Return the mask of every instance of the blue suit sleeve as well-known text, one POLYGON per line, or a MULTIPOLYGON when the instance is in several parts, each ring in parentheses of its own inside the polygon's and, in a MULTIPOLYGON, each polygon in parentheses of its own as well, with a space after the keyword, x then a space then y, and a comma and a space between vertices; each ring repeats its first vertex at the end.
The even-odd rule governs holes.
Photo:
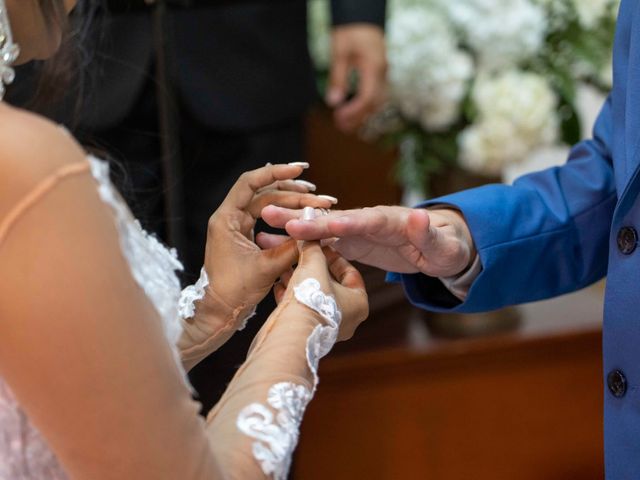
POLYGON ((424 202, 420 207, 444 203, 457 207, 465 216, 484 268, 473 284, 465 301, 461 302, 445 291, 439 280, 420 274, 391 274, 390 279, 402 282, 408 297, 413 304, 424 309, 436 311, 480 312, 516 304, 544 299, 580 289, 604 277, 607 271, 609 231, 616 200, 616 193, 611 151, 612 124, 611 101, 610 97, 603 107, 595 125, 593 138, 578 144, 572 149, 567 164, 521 177, 511 185, 489 185, 424 202))

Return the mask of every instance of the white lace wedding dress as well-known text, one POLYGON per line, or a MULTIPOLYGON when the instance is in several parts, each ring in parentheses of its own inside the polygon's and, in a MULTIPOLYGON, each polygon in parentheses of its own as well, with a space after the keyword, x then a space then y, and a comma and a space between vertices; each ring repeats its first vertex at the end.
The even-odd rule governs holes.
MULTIPOLYGON (((254 461, 266 477, 278 479, 286 479, 292 453, 297 443, 299 425, 306 407, 313 395, 317 382, 317 369, 320 358, 326 355, 336 341, 341 316, 334 300, 321 292, 319 283, 313 279, 308 279, 296 287, 295 296, 297 300, 319 314, 325 322, 311 325, 303 354, 311 374, 307 382, 303 377, 287 376, 270 384, 267 396, 255 395, 246 401, 243 408, 236 410, 234 425, 235 431, 244 436, 254 461)), ((193 302, 201 297, 208 280, 205 274, 196 285, 182 292, 176 272, 182 268, 175 251, 168 250, 154 237, 146 233, 132 216, 129 209, 111 183, 107 164, 94 158, 89 159, 91 173, 96 181, 100 199, 111 208, 119 233, 122 252, 130 267, 131 274, 154 306, 162 322, 168 343, 173 349, 177 363, 181 365, 176 343, 182 332, 182 319, 193 315, 193 302)), ((0 377, 0 480, 62 480, 68 478, 52 451, 17 402, 7 384, 0 377)), ((221 431, 230 431, 221 419, 221 431)), ((223 397, 221 404, 230 402, 223 397)))
MULTIPOLYGON (((145 232, 131 214, 129 208, 112 185, 109 178, 109 169, 107 163, 90 157, 91 172, 96 181, 99 194, 102 200, 113 209, 120 236, 122 251, 131 268, 132 275, 154 305, 163 324, 167 339, 179 360, 179 354, 175 346, 182 330, 179 308, 181 293, 180 281, 175 273, 183 268, 174 251, 168 249, 154 237, 145 232)), ((0 377, 0 480, 51 480, 66 479, 65 475, 45 441, 29 421, 12 394, 11 390, 0 377)))

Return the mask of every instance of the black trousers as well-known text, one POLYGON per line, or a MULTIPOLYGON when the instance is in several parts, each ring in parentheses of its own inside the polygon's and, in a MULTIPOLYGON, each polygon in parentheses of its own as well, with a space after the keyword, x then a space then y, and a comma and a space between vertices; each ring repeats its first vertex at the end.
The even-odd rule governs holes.
MULTIPOLYGON (((184 200, 184 219, 186 246, 179 254, 185 266, 185 283, 192 283, 198 277, 204 258, 208 219, 220 204, 241 173, 263 166, 267 163, 285 163, 302 160, 302 118, 296 118, 286 123, 254 131, 240 132, 214 131, 203 124, 180 107, 178 114, 184 200)), ((162 175, 159 118, 154 85, 150 80, 133 110, 121 124, 106 131, 80 132, 82 141, 108 153, 111 159, 114 180, 143 226, 161 238, 166 239, 167 225, 164 212, 164 183, 162 175)), ((258 308, 258 313, 244 330, 235 334, 229 342, 194 369, 189 376, 206 413, 218 401, 238 366, 243 362, 252 339, 276 305, 270 295, 258 308)), ((265 227, 259 224, 258 230, 265 227)))

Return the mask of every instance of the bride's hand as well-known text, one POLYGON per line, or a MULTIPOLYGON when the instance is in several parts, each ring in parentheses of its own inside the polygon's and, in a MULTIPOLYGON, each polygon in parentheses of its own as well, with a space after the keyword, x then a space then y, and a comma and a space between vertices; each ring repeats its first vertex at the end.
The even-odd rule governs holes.
POLYGON ((271 204, 289 208, 301 208, 308 206, 319 208, 329 208, 335 203, 335 199, 314 195, 309 192, 316 187, 306 182, 295 180, 308 165, 295 163, 287 165, 270 165, 243 174, 230 191, 225 200, 209 221, 205 260, 205 266, 210 282, 209 290, 215 295, 217 301, 223 301, 231 310, 251 309, 266 296, 277 279, 295 263, 298 257, 298 252, 294 241, 285 242, 273 248, 262 250, 254 242, 254 228, 263 208, 271 204))
MULTIPOLYGON (((280 304, 292 299, 295 295, 294 289, 307 279, 314 279, 318 281, 322 292, 333 297, 342 315, 338 336, 338 342, 350 339, 359 325, 368 317, 369 311, 368 299, 363 278, 355 267, 335 251, 329 247, 322 248, 318 242, 300 242, 301 248, 299 263, 295 270, 290 270, 284 273, 274 288, 275 300, 280 304)), ((296 305, 297 301, 288 304, 296 305)))

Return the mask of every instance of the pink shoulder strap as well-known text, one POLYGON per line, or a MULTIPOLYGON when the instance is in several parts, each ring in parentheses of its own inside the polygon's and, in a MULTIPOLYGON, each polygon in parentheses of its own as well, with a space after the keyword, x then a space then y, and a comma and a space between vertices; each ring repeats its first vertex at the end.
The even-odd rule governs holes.
POLYGON ((0 220, 0 246, 9 232, 18 219, 27 211, 31 208, 63 179, 84 173, 90 170, 90 165, 87 161, 63 166, 53 173, 41 181, 24 197, 12 209, 4 219, 0 220))

